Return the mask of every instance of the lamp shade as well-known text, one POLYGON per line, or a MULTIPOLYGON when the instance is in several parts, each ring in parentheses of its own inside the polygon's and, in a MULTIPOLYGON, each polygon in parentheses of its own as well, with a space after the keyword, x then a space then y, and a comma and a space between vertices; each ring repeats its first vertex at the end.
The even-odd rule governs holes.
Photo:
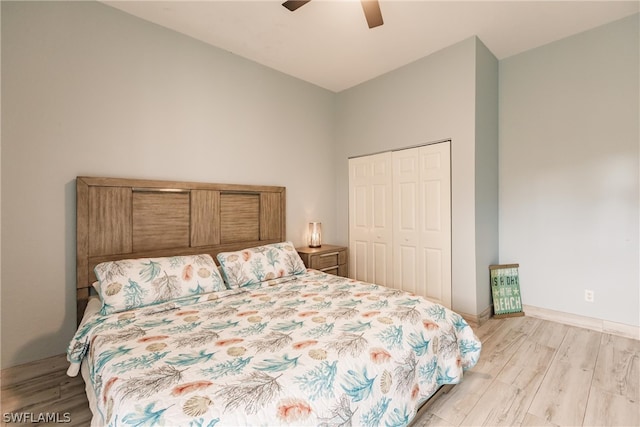
POLYGON ((319 222, 309 222, 308 239, 308 246, 313 248, 321 247, 322 239, 322 224, 319 222))

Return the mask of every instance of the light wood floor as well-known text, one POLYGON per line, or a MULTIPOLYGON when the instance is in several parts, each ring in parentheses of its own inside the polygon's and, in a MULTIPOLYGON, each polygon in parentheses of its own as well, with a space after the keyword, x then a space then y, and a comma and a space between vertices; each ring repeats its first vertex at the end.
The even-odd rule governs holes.
POLYGON ((483 345, 480 361, 473 369, 466 372, 463 381, 447 394, 439 397, 422 416, 416 426, 582 426, 640 426, 640 341, 620 337, 530 317, 518 317, 505 319, 491 319, 475 330, 483 345))
MULTIPOLYGON (((463 382, 446 394, 439 396, 413 425, 418 427, 433 426, 640 426, 640 341, 628 339, 530 317, 519 317, 504 319, 491 319, 475 330, 484 345, 479 364, 466 373, 463 382)), ((2 426, 5 412, 17 412, 70 414, 71 422, 65 425, 80 426, 89 424, 91 416, 84 392, 84 383, 80 377, 70 378, 66 376, 67 363, 62 355, 2 371, 1 400, 2 426)))

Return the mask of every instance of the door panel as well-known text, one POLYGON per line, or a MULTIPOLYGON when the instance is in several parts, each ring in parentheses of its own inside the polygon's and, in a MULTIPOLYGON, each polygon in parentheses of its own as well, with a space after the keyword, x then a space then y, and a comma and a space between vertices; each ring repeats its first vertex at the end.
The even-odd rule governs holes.
POLYGON ((450 143, 447 142, 393 152, 394 179, 394 257, 399 256, 394 262, 394 278, 397 287, 426 297, 435 302, 451 307, 451 251, 450 186, 450 143))
POLYGON ((398 253, 399 257, 398 262, 396 265, 398 269, 397 273, 400 280, 396 282, 401 284, 398 288, 409 292, 418 293, 417 284, 418 280, 416 268, 415 267, 417 263, 415 246, 400 245, 398 253))
POLYGON ((350 175, 349 186, 350 199, 349 208, 349 218, 350 276, 355 279, 389 286, 392 282, 391 272, 392 268, 392 218, 391 193, 392 189, 391 162, 391 153, 382 153, 376 155, 368 156, 349 160, 349 171, 350 175))
POLYGON ((368 267, 367 241, 353 240, 350 245, 349 250, 349 255, 350 261, 349 272, 355 277, 365 277, 368 267))
POLYGON ((424 295, 431 300, 438 301, 443 301, 443 288, 445 285, 442 280, 443 277, 442 272, 442 251, 438 249, 425 248, 424 252, 425 280, 426 289, 424 295))
POLYGON ((419 175, 417 151, 412 149, 393 152, 393 184, 394 226, 393 230, 394 246, 394 282, 397 288, 416 293, 416 286, 421 280, 417 256, 419 236, 420 217, 418 195, 419 175))
POLYGON ((391 255, 389 252, 390 245, 386 243, 377 241, 372 243, 373 251, 373 267, 372 265, 373 273, 373 283, 380 284, 384 286, 392 286, 393 284, 387 280, 389 273, 388 269, 388 260, 391 260, 391 255))
POLYGON ((450 202, 451 194, 450 171, 450 142, 447 142, 420 147, 420 183, 422 191, 423 214, 419 248, 425 254, 421 268, 424 273, 424 279, 421 294, 433 301, 450 308, 451 304, 451 211, 450 202))
POLYGON ((425 213, 424 224, 424 231, 440 231, 442 226, 441 221, 441 215, 442 211, 441 202, 441 183, 438 181, 425 181, 423 187, 423 212, 425 213))

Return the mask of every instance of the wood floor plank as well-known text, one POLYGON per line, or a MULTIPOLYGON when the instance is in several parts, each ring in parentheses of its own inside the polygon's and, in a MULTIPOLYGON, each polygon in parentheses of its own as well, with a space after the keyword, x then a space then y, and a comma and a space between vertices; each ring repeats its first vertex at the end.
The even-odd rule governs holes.
POLYGON ((556 424, 554 424, 547 421, 529 413, 527 413, 521 424, 522 427, 560 427, 556 424))
POLYGON ((602 334, 592 330, 570 326, 562 343, 558 349, 557 358, 558 361, 568 363, 575 367, 586 370, 593 370, 598 356, 598 351, 584 351, 587 349, 599 349, 602 334))
POLYGON ((31 405, 24 406, 20 409, 32 412, 45 412, 53 406, 55 406, 56 411, 60 411, 67 410, 74 407, 81 406, 82 403, 88 407, 88 403, 84 388, 84 382, 81 380, 77 386, 68 388, 64 391, 60 391, 60 397, 56 400, 54 405, 49 402, 41 402, 31 405))
POLYGON ((450 392, 445 395, 441 396, 432 404, 427 413, 435 415, 446 422, 456 426, 460 425, 467 415, 490 386, 494 379, 494 376, 484 373, 476 371, 472 369, 465 373, 462 382, 454 387, 450 392))
POLYGON ((3 407, 5 411, 11 411, 34 404, 53 401, 61 398, 62 389, 70 380, 63 369, 44 374, 39 377, 29 378, 21 382, 13 383, 9 385, 3 384, 1 392, 2 396, 3 407))
MULTIPOLYGON (((508 384, 513 390, 512 397, 502 404, 501 408, 496 410, 492 416, 486 420, 485 425, 491 425, 510 426, 522 423, 550 365, 555 353, 554 349, 538 344, 532 341, 527 341, 507 364, 497 377, 496 383, 508 384)), ((493 393, 494 386, 492 386, 488 393, 493 393)))
POLYGON ((593 385, 598 388, 604 391, 622 396, 633 402, 640 403, 640 341, 630 339, 606 334, 602 334, 599 353, 595 368, 593 385))
POLYGON ((640 425, 640 403, 632 402, 620 395, 606 392, 592 386, 583 424, 587 426, 636 426, 640 425))
MULTIPOLYGON (((549 367, 557 350, 531 340, 526 340, 521 347, 513 356, 507 364, 520 367, 524 367, 537 373, 538 375, 543 376, 549 367)), ((500 379, 508 383, 515 380, 515 378, 509 378, 501 375, 500 379)))
POLYGON ((45 404, 57 400, 60 396, 60 391, 59 386, 56 385, 34 389, 29 393, 16 392, 12 390, 7 390, 2 392, 2 408, 3 412, 10 412, 17 411, 28 406, 44 402, 45 404))
POLYGON ((55 402, 55 410, 52 411, 51 405, 48 404, 34 405, 24 410, 33 413, 38 413, 55 412, 59 414, 61 419, 66 414, 71 422, 75 424, 80 424, 84 421, 90 423, 91 415, 85 393, 77 393, 74 395, 69 395, 55 402))
POLYGON ((482 342, 482 349, 480 358, 478 364, 472 369, 476 372, 481 372, 491 375, 495 377, 513 355, 517 352, 519 347, 523 344, 527 336, 521 332, 510 328, 501 328, 482 342))
POLYGON ((43 375, 53 372, 67 369, 69 365, 66 359, 66 355, 58 355, 14 367, 3 369, 0 373, 0 383, 3 389, 13 384, 23 382, 30 379, 37 378, 43 375))
POLYGON ((590 386, 594 371, 574 367, 571 363, 554 360, 546 374, 541 384, 528 412, 542 419, 555 424, 569 426, 582 425, 588 399, 590 386))
POLYGON ((557 349, 562 343, 568 330, 570 327, 566 325, 545 320, 542 320, 534 331, 530 334, 529 338, 534 341, 549 347, 557 349))
POLYGON ((482 325, 474 329, 474 333, 481 341, 485 341, 488 337, 496 332, 502 328, 510 328, 510 325, 508 321, 506 322, 502 319, 490 318, 482 325))
POLYGON ((522 409, 522 391, 515 386, 498 381, 494 381, 488 391, 482 395, 477 403, 468 414, 460 425, 465 426, 510 426, 515 425, 516 418, 523 418, 527 408, 522 409))
POLYGON ((521 333, 525 335, 531 335, 539 326, 543 321, 542 319, 524 316, 519 317, 511 318, 508 326, 511 330, 521 333))
POLYGON ((457 427, 453 424, 449 423, 432 413, 428 413, 424 415, 412 425, 412 427, 457 427))

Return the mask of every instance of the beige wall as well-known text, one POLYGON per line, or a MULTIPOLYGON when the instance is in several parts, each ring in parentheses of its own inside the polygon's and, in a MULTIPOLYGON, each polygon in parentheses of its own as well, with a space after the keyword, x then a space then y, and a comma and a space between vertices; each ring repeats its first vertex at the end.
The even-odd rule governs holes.
POLYGON ((336 240, 334 199, 333 104, 335 94, 95 2, 2 2, 2 217, 1 326, 3 367, 63 353, 75 329, 75 176, 82 175, 276 185, 287 186, 287 238, 302 244, 308 220, 323 221, 326 241, 336 240))

